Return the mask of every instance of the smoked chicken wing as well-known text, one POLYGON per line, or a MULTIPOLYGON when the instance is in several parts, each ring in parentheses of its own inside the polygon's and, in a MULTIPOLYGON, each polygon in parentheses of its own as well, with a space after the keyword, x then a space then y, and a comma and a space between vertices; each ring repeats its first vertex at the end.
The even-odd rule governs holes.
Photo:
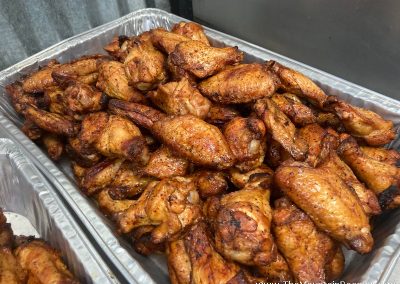
POLYGON ((196 183, 198 192, 202 199, 207 199, 208 197, 220 195, 224 193, 228 190, 228 184, 226 180, 225 174, 223 172, 213 171, 201 170, 194 173, 193 177, 196 183))
POLYGON ((121 35, 122 36, 117 36, 112 39, 112 41, 103 48, 107 53, 117 60, 123 62, 127 56, 129 52, 129 50, 133 45, 133 38, 131 38, 127 36, 121 35))
POLYGON ((110 192, 107 188, 102 190, 97 194, 96 199, 98 203, 100 210, 107 216, 111 216, 111 217, 126 210, 130 207, 134 205, 136 202, 135 200, 126 199, 120 200, 114 199, 110 196, 110 192))
POLYGON ((185 36, 191 39, 191 40, 195 40, 200 41, 210 46, 210 44, 205 34, 202 26, 194 22, 179 22, 172 27, 171 32, 185 36))
POLYGON ((52 71, 53 73, 54 68, 60 65, 57 61, 53 60, 52 60, 45 66, 38 70, 38 71, 31 74, 23 80, 22 85, 23 91, 29 93, 40 93, 46 90, 46 89, 57 85, 52 76, 52 71))
POLYGON ((44 98, 38 94, 33 95, 31 94, 25 93, 20 83, 17 82, 6 86, 6 91, 9 96, 11 100, 11 103, 15 110, 18 114, 24 114, 26 109, 29 105, 32 105, 37 107, 41 109, 43 109, 47 107, 47 105, 44 98))
POLYGON ((44 145, 50 158, 55 161, 59 160, 61 157, 64 151, 64 143, 60 137, 56 135, 52 134, 44 134, 42 138, 43 145, 44 145))
POLYGON ((262 164, 261 166, 255 169, 246 172, 242 172, 237 169, 231 168, 229 172, 230 180, 236 187, 240 189, 245 187, 250 184, 255 183, 262 186, 264 188, 270 188, 272 181, 274 172, 266 165, 262 164))
POLYGON ((11 248, 5 247, 0 247, 0 284, 24 284, 27 280, 27 276, 26 272, 21 267, 14 256, 11 248))
POLYGON ((186 41, 190 41, 191 39, 183 35, 176 33, 170 32, 162 28, 158 28, 151 30, 151 40, 154 45, 155 46, 163 51, 168 54, 172 53, 175 49, 176 46, 180 43, 186 41))
POLYGON ((205 117, 205 121, 211 124, 218 125, 222 125, 228 122, 234 118, 240 116, 240 114, 235 108, 228 106, 213 104, 211 106, 206 118, 205 117))

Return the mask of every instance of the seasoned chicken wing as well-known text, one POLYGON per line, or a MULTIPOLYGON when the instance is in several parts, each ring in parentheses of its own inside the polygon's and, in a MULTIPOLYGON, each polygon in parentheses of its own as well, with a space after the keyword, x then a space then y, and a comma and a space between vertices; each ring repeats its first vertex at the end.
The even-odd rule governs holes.
POLYGON ((40 109, 34 106, 28 106, 25 113, 25 117, 36 125, 40 128, 50 133, 65 136, 70 136, 68 137, 74 136, 78 133, 79 127, 74 121, 67 117, 55 113, 51 113, 40 109))
POLYGON ((201 93, 216 103, 227 104, 235 104, 252 102, 263 97, 270 96, 276 91, 278 85, 276 76, 264 65, 254 63, 252 64, 242 64, 226 69, 203 81, 199 85, 199 89, 201 93))
POLYGON ((103 156, 97 152, 97 150, 91 147, 88 147, 82 143, 82 141, 77 137, 73 137, 75 138, 69 138, 65 148, 66 152, 71 159, 72 160, 80 165, 84 167, 90 167, 96 164, 101 160, 103 156))
POLYGON ((266 144, 266 129, 263 121, 256 118, 245 118, 239 117, 231 120, 225 125, 223 133, 237 161, 236 167, 242 171, 248 171, 258 167, 262 164, 265 156, 266 144))
POLYGON ((299 72, 284 66, 272 60, 267 62, 267 66, 280 78, 281 84, 280 86, 284 91, 295 94, 301 97, 306 99, 312 103, 322 108, 327 97, 323 90, 316 85, 312 80, 299 72))
POLYGON ((240 113, 235 109, 229 106, 225 106, 216 104, 211 105, 211 106, 207 116, 205 119, 205 121, 211 124, 218 125, 222 125, 236 117, 240 116, 240 113))
POLYGON ((47 89, 51 87, 56 86, 57 83, 54 80, 51 75, 55 67, 59 66, 60 65, 57 61, 53 60, 36 72, 33 73, 23 80, 22 85, 24 92, 33 93, 40 93, 47 89))
POLYGON ((148 160, 149 156, 148 150, 146 142, 139 129, 130 121, 120 116, 114 115, 110 115, 104 112, 98 112, 96 113, 91 113, 83 119, 81 130, 79 134, 79 140, 87 146, 92 146, 96 149, 103 155, 109 157, 119 157, 145 164, 148 160))
POLYGON ((242 172, 235 168, 231 168, 229 172, 230 177, 230 181, 239 189, 243 188, 247 185, 254 183, 266 189, 271 187, 274 172, 270 168, 263 163, 261 166, 255 169, 246 172, 242 172))
MULTIPOLYGON (((21 267, 28 272, 30 278, 32 277, 39 283, 62 283, 75 284, 79 283, 74 277, 63 262, 60 253, 52 248, 43 241, 28 239, 16 248, 15 254, 21 267)), ((30 283, 29 279, 27 283, 30 283)))
POLYGON ((187 115, 172 117, 167 117, 153 109, 143 105, 116 100, 109 101, 109 109, 113 112, 125 116, 129 118, 138 124, 151 130, 154 136, 164 143, 167 147, 180 156, 198 165, 211 167, 219 169, 223 169, 231 167, 234 163, 234 157, 224 137, 218 128, 192 115, 187 115))
POLYGON ((397 151, 393 149, 380 148, 374 147, 364 146, 360 146, 361 151, 366 155, 372 158, 381 162, 387 163, 395 166, 400 159, 400 153, 397 151))
POLYGON ((395 132, 392 121, 386 120, 376 113, 372 111, 354 106, 351 105, 342 100, 340 100, 334 96, 330 96, 323 106, 327 109, 334 111, 338 117, 339 117, 347 131, 353 136, 360 138, 370 145, 375 146, 379 146, 388 143, 395 138, 395 132))
POLYGON ((274 180, 277 186, 301 209, 308 214, 317 227, 328 234, 335 239, 343 243, 350 248, 355 250, 360 253, 367 253, 372 250, 373 242, 369 221, 358 198, 338 175, 324 169, 312 168, 305 163, 295 162, 287 162, 280 166, 275 173, 274 180))
POLYGON ((4 215, 2 210, 0 207, 0 248, 3 247, 12 247, 13 245, 14 239, 13 232, 11 228, 11 224, 7 223, 7 221, 5 215, 4 215))
POLYGON ((337 246, 333 240, 327 235, 317 229, 317 228, 308 216, 285 197, 284 197, 275 201, 275 209, 273 212, 273 230, 277 245, 280 251, 286 259, 296 281, 300 282, 315 283, 326 283, 327 277, 325 267, 329 263, 336 253, 337 246))
POLYGON ((183 78, 178 82, 172 82, 159 86, 157 91, 149 92, 147 95, 155 105, 166 113, 172 115, 180 115, 191 114, 198 117, 205 118, 210 110, 211 102, 207 98, 203 97, 197 89, 191 85, 187 78, 183 78))
POLYGON ((200 41, 210 46, 210 44, 205 34, 202 26, 194 22, 179 22, 172 27, 171 32, 185 36, 191 39, 191 40, 195 40, 200 41))
POLYGON ((193 177, 196 183, 198 192, 202 199, 206 199, 209 197, 220 195, 224 193, 228 190, 228 184, 226 180, 224 172, 212 171, 201 170, 194 173, 193 177))
POLYGON ((40 128, 33 122, 31 120, 27 119, 28 120, 25 120, 21 128, 21 130, 26 136, 32 140, 37 140, 42 137, 44 131, 40 128))
POLYGON ((243 52, 238 51, 238 47, 225 47, 221 48, 211 47, 199 41, 190 40, 179 43, 174 50, 169 56, 170 63, 188 72, 198 78, 204 78, 212 75, 220 71, 228 65, 239 63, 243 60, 243 52))
POLYGON ((22 284, 26 283, 27 279, 27 275, 25 271, 21 267, 14 256, 11 248, 5 247, 0 247, 0 284, 22 284))
POLYGON ((150 225, 146 225, 137 228, 133 230, 131 240, 132 238, 132 244, 136 252, 137 252, 143 255, 149 255, 153 253, 165 252, 165 243, 154 243, 151 238, 151 234, 155 227, 155 226, 150 225))
POLYGON ((233 284, 245 284, 249 283, 242 269, 236 264, 225 259, 216 251, 208 233, 205 223, 201 222, 193 226, 184 238, 176 241, 169 242, 167 245, 167 253, 169 274, 172 284, 218 284, 222 283, 233 284))
POLYGON ((176 33, 170 32, 162 28, 157 28, 152 30, 151 31, 151 40, 154 45, 155 46, 163 51, 168 54, 172 53, 177 45, 182 42, 191 40, 191 39, 185 36, 178 33, 176 33))
POLYGON ((130 48, 133 46, 133 39, 127 36, 121 35, 122 36, 117 36, 112 39, 112 41, 103 48, 110 55, 119 61, 123 62, 127 56, 130 48))
POLYGON ((61 157, 64 151, 64 143, 60 137, 56 135, 52 134, 45 134, 42 138, 43 145, 44 145, 50 158, 55 161, 59 160, 61 157))
POLYGON ((65 99, 65 94, 64 90, 59 87, 52 87, 52 88, 45 89, 43 98, 48 106, 48 109, 50 112, 62 115, 71 115, 72 112, 68 113, 64 103, 65 99))
POLYGON ((147 175, 152 176, 161 179, 169 177, 178 176, 182 176, 186 175, 189 166, 189 162, 185 159, 179 157, 175 155, 165 146, 161 146, 160 148, 151 154, 149 161, 143 171, 147 175))
POLYGON ((126 210, 137 202, 134 200, 127 199, 119 200, 114 199, 110 196, 110 192, 107 188, 102 190, 97 194, 96 199, 98 203, 100 210, 107 216, 115 216, 115 214, 117 214, 126 210))
POLYGON ((254 106, 254 109, 256 113, 264 122, 267 128, 267 130, 271 132, 273 139, 281 144, 284 149, 288 151, 295 160, 302 160, 306 158, 307 150, 307 145, 304 140, 299 137, 295 126, 290 120, 278 107, 272 100, 267 98, 260 100, 258 100, 254 106))
POLYGON ((260 274, 265 277, 266 277, 266 281, 276 283, 284 283, 284 281, 293 281, 293 277, 288 265, 287 262, 282 255, 281 255, 278 251, 276 260, 267 265, 263 266, 258 266, 257 269, 258 274, 260 274))
POLYGON ((271 98, 283 113, 287 115, 295 125, 302 126, 313 123, 317 123, 317 119, 312 110, 312 109, 303 104, 298 97, 293 94, 288 93, 280 94, 275 93, 271 98))
POLYGON ((325 266, 326 283, 327 282, 331 282, 338 279, 343 273, 344 269, 345 261, 344 255, 342 249, 338 244, 336 247, 336 251, 333 256, 333 257, 325 266))
POLYGON ((9 96, 11 100, 12 105, 17 113, 22 114, 24 114, 27 107, 27 106, 32 105, 42 109, 46 108, 47 106, 46 102, 44 98, 38 94, 34 95, 26 93, 24 91, 20 83, 17 82, 6 86, 6 91, 9 96))
POLYGON ((215 197, 209 200, 208 204, 207 214, 215 232, 215 244, 218 251, 226 258, 240 263, 246 265, 251 265, 262 266, 267 265, 276 259, 276 249, 271 232, 271 228, 272 215, 269 203, 270 193, 268 189, 261 188, 245 189, 247 188, 224 195, 219 199, 215 197))
POLYGON ((154 48, 151 42, 138 39, 135 39, 124 62, 125 69, 125 73, 130 84, 131 85, 140 90, 145 91, 155 88, 159 84, 167 80, 167 72, 165 68, 166 63, 166 59, 162 53, 154 48))
POLYGON ((134 205, 129 208, 118 217, 117 223, 121 232, 128 233, 139 226, 148 225, 154 225, 158 226, 152 232, 151 238, 153 242, 160 243, 168 239, 177 237, 189 227, 197 222, 201 216, 200 198, 196 190, 196 186, 192 179, 181 177, 172 177, 174 178, 164 179, 159 182, 151 182, 134 205))
POLYGON ((145 97, 138 91, 129 85, 128 79, 125 73, 124 64, 116 61, 108 61, 101 64, 99 68, 99 77, 97 82, 96 87, 107 94, 110 97, 128 101, 141 102, 145 102, 145 97))

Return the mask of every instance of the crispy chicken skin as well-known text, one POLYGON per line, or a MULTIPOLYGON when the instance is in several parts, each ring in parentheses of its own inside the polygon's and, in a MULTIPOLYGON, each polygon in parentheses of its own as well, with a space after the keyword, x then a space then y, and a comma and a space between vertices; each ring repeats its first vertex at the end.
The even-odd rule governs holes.
POLYGON ((326 158, 319 166, 320 169, 326 170, 337 174, 352 190, 358 197, 365 212, 368 216, 381 214, 381 209, 379 205, 378 199, 373 191, 365 187, 364 184, 359 181, 350 168, 346 163, 341 160, 336 153, 332 151, 326 158))
POLYGON ((326 282, 331 282, 338 279, 343 273, 344 269, 345 261, 344 255, 342 249, 338 244, 336 247, 336 251, 332 259, 326 263, 325 268, 326 282))
POLYGON ((15 252, 18 261, 23 269, 27 271, 30 277, 34 277, 39 283, 66 284, 75 284, 79 283, 74 277, 63 262, 60 253, 52 248, 43 241, 39 240, 28 240, 27 241, 18 246, 15 252))
POLYGON ((65 116, 62 116, 58 114, 45 111, 38 108, 34 106, 28 106, 26 109, 25 117, 36 125, 40 128, 50 133, 58 135, 67 136, 69 137, 74 136, 78 133, 79 129, 78 125, 73 121, 65 116))
POLYGON ((166 113, 172 115, 181 115, 190 114, 202 118, 206 118, 211 106, 211 102, 200 93, 196 88, 192 86, 187 78, 183 78, 177 82, 170 82, 164 85, 160 85, 156 91, 150 92, 147 95, 155 105, 166 113))
POLYGON ((21 268, 16 259, 13 253, 11 248, 4 247, 0 247, 0 284, 21 284, 26 283, 27 277, 26 272, 21 268))
POLYGON ((199 89, 201 93, 216 103, 227 104, 236 104, 252 102, 258 99, 274 94, 277 88, 277 78, 265 65, 253 63, 254 64, 242 64, 226 69, 203 81, 199 85, 199 89))
POLYGON ((273 230, 278 248, 287 261, 296 281, 312 283, 325 283, 327 279, 325 269, 328 262, 330 262, 336 253, 336 244, 329 236, 324 233, 319 231, 310 218, 304 212, 299 209, 291 202, 284 197, 275 201, 275 209, 273 212, 273 230))
POLYGON ((283 113, 287 115, 295 125, 302 126, 309 124, 316 123, 317 119, 312 110, 312 109, 303 104, 300 100, 296 95, 289 93, 279 94, 275 93, 271 98, 283 113))
POLYGON ((376 113, 372 111, 354 106, 351 105, 333 96, 329 96, 324 105, 324 108, 335 112, 342 122, 348 133, 355 137, 361 138, 368 144, 372 146, 380 146, 388 143, 395 138, 395 132, 393 126, 393 122, 384 119, 376 113))
POLYGON ((139 39, 135 39, 124 62, 125 72, 126 75, 130 84, 141 91, 146 91, 155 88, 159 84, 167 80, 167 72, 165 68, 166 59, 162 53, 154 48, 152 44, 149 40, 145 41, 139 39))
MULTIPOLYGON (((64 90, 59 87, 54 87, 44 90, 44 94, 43 98, 48 106, 48 108, 50 112, 62 115, 67 115, 67 110, 65 106, 65 94, 64 90)), ((41 108, 43 109, 47 109, 47 108, 41 108)))
POLYGON ((259 274, 266 278, 266 281, 276 283, 282 283, 285 281, 293 281, 293 278, 291 270, 290 270, 287 262, 283 256, 278 251, 276 260, 267 265, 263 266, 258 266, 257 269, 258 274, 259 274))
POLYGON ((227 259, 238 262, 245 265, 252 265, 261 266, 269 264, 276 259, 276 247, 274 243, 270 228, 272 219, 272 213, 269 203, 270 191, 262 188, 257 188, 253 189, 244 189, 224 195, 219 199, 215 198, 209 200, 210 204, 208 207, 207 214, 212 225, 215 231, 215 244, 218 251, 227 259))
POLYGON ((15 110, 18 114, 24 114, 27 106, 31 105, 35 106, 39 108, 45 108, 46 104, 44 98, 38 94, 36 95, 25 93, 20 83, 18 82, 11 84, 6 86, 6 91, 9 96, 11 100, 11 102, 15 110))
POLYGON ((131 38, 127 36, 122 35, 120 36, 115 36, 110 43, 107 44, 103 49, 110 55, 117 60, 123 62, 127 56, 130 48, 133 46, 133 38, 131 38))
POLYGON ((295 160, 302 160, 306 158, 307 150, 307 145, 304 140, 299 137, 295 126, 290 120, 278 107, 271 99, 265 98, 266 99, 259 100, 254 104, 254 109, 259 118, 263 120, 267 129, 272 135, 273 139, 281 144, 284 149, 288 151, 295 160))
POLYGON ((151 154, 150 158, 148 163, 144 169, 143 172, 147 175, 161 179, 169 177, 178 176, 185 176, 187 172, 189 166, 189 162, 185 159, 179 157, 175 155, 165 146, 161 146, 160 148, 151 154))
POLYGON ((255 169, 246 172, 242 172, 237 169, 233 168, 230 169, 229 172, 230 181, 239 189, 243 188, 247 185, 253 183, 257 183, 262 182, 263 188, 270 188, 272 181, 274 172, 270 168, 263 163, 261 166, 255 169))
POLYGON ((78 137, 72 137, 74 138, 69 138, 65 148, 66 152, 71 160, 75 162, 84 167, 90 167, 96 164, 101 160, 103 156, 96 151, 97 150, 90 147, 86 147, 78 137))
POLYGON ((155 46, 163 51, 168 54, 172 53, 175 49, 176 46, 180 43, 186 41, 190 41, 191 39, 183 35, 176 33, 170 32, 162 28, 158 28, 151 30, 151 40, 154 45, 155 46))
POLYGON ((99 70, 99 76, 96 85, 97 88, 104 92, 110 97, 128 101, 139 102, 144 102, 145 98, 140 92, 136 90, 131 86, 129 84, 127 76, 125 75, 124 64, 116 61, 106 61, 100 65, 99 70))
POLYGON ((213 171, 201 170, 194 173, 193 177, 196 183, 198 192, 202 199, 206 199, 209 197, 220 195, 224 193, 228 190, 228 184, 226 180, 224 172, 213 171))
POLYGON ((13 232, 11 228, 11 224, 7 223, 7 221, 5 215, 4 215, 2 210, 0 207, 0 248, 3 247, 12 247, 13 245, 14 239, 13 232))
POLYGON ((360 146, 361 151, 366 155, 371 158, 377 160, 381 162, 387 163, 392 165, 396 165, 396 164, 400 158, 400 153, 397 151, 393 149, 380 148, 374 147, 364 146, 360 146))
POLYGON ((46 149, 49 156, 52 160, 56 161, 60 159, 64 151, 64 143, 59 136, 52 134, 46 134, 42 137, 42 141, 46 149))
POLYGON ((240 63, 243 59, 243 52, 238 51, 238 47, 225 47, 221 48, 211 47, 199 41, 190 40, 177 44, 174 50, 169 56, 170 63, 188 72, 198 78, 204 78, 212 75, 220 71, 229 65, 240 63))
POLYGON ((59 63, 56 61, 50 61, 48 65, 43 67, 39 70, 38 71, 33 73, 23 80, 22 85, 24 92, 33 93, 40 93, 44 91, 46 89, 50 87, 56 86, 56 82, 54 80, 51 75, 55 67, 59 66, 59 63))
POLYGON ((399 169, 393 164, 381 161, 365 154, 358 145, 355 139, 350 136, 343 140, 338 149, 338 154, 349 166, 354 172, 356 176, 378 195, 380 194, 391 186, 397 184, 399 177, 399 169))
POLYGON ((202 26, 194 22, 179 22, 172 27, 171 32, 185 36, 191 39, 191 40, 195 40, 203 42, 205 44, 210 46, 210 44, 205 34, 202 26))
POLYGON ((169 274, 172 284, 218 284, 222 283, 233 284, 247 284, 248 282, 244 273, 238 265, 225 259, 216 251, 208 233, 205 223, 201 222, 192 227, 183 239, 170 242, 167 245, 167 253, 169 274))
POLYGON ((138 127, 129 120, 117 115, 110 115, 104 112, 91 113, 83 119, 81 130, 79 134, 79 139, 88 146, 92 146, 96 149, 103 155, 109 157, 118 157, 123 158, 140 163, 146 163, 149 157, 148 150, 145 140, 138 127))
POLYGON ((237 162, 236 167, 243 171, 248 171, 258 167, 262 164, 265 156, 266 142, 266 129, 263 121, 256 118, 245 118, 239 117, 231 120, 225 125, 223 133, 229 146, 235 157, 237 162))
POLYGON ((280 87, 286 92, 292 93, 301 97, 322 108, 327 97, 323 90, 316 85, 312 80, 299 72, 284 66, 276 62, 271 60, 266 63, 270 70, 276 74, 279 78, 281 82, 280 87))
POLYGON ((154 225, 158 226, 152 232, 151 240, 156 243, 160 243, 168 239, 176 237, 190 226, 199 220, 201 212, 201 208, 199 205, 200 199, 196 189, 196 185, 190 178, 178 177, 172 177, 174 178, 164 179, 159 182, 151 182, 134 205, 121 214, 118 218, 117 223, 119 228, 122 233, 128 233, 139 226, 148 225, 154 225))
POLYGON ((131 235, 132 244, 136 252, 146 256, 151 254, 154 253, 164 253, 165 251, 165 243, 154 243, 151 238, 151 234, 155 226, 147 225, 136 228, 132 233, 131 235))
POLYGON ((43 130, 36 125, 35 123, 28 119, 26 119, 23 124, 21 128, 21 130, 26 136, 32 140, 37 140, 42 137, 43 133, 43 130))
POLYGON ((102 190, 97 194, 96 199, 98 203, 100 210, 107 216, 115 216, 115 214, 117 214, 126 210, 131 206, 133 206, 136 202, 135 200, 125 199, 121 200, 117 200, 113 199, 110 195, 109 189, 107 188, 102 190))
POLYGON ((363 209, 358 198, 338 175, 324 169, 312 168, 305 163, 287 161, 275 171, 274 180, 277 186, 301 209, 307 213, 315 224, 320 230, 325 232, 335 239, 343 243, 348 247, 355 250, 360 253, 367 253, 372 250, 373 240, 370 231, 369 219, 363 209))
POLYGON ((216 104, 212 104, 206 118, 205 117, 205 121, 211 124, 217 125, 221 125, 226 123, 233 119, 234 118, 240 116, 240 113, 235 109, 229 106, 220 105, 216 104))

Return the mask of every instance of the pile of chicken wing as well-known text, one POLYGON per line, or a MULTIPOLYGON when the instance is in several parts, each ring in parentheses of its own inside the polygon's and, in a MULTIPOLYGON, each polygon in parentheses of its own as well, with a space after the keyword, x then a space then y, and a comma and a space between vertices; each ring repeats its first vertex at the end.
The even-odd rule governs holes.
POLYGON ((133 246, 140 254, 166 253, 171 283, 231 283, 277 282, 287 280, 318 283, 339 278, 344 268, 343 246, 363 254, 370 252, 373 247, 370 219, 385 210, 397 207, 400 203, 400 195, 397 187, 399 172, 396 164, 400 154, 382 147, 396 138, 393 123, 369 110, 353 106, 335 96, 329 96, 309 78, 298 72, 273 61, 261 63, 243 63, 244 54, 235 47, 212 47, 199 24, 180 22, 169 31, 159 27, 134 37, 117 36, 104 48, 109 55, 86 56, 64 64, 52 61, 38 71, 11 85, 7 89, 16 111, 26 119, 22 128, 25 134, 45 147, 52 159, 57 160, 65 153, 70 157, 78 185, 85 194, 94 198, 103 212, 115 222, 118 232, 130 239, 133 246))
POLYGON ((15 237, 12 230, 3 213, 0 207, 0 284, 22 284, 26 283, 33 284, 53 284, 57 283, 74 284, 79 283, 65 265, 59 252, 50 247, 45 241, 31 237, 19 236, 15 237))

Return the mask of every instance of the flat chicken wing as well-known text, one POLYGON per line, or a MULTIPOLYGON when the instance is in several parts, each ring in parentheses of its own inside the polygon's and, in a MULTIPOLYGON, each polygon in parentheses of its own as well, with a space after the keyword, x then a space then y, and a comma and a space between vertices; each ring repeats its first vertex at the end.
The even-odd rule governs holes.
POLYGON ((196 189, 195 183, 191 179, 182 177, 172 177, 174 178, 164 179, 159 182, 151 182, 134 205, 121 214, 117 221, 118 226, 121 232, 128 233, 139 226, 148 225, 154 225, 158 226, 152 232, 152 240, 156 243, 160 243, 168 239, 176 237, 190 226, 198 221, 201 216, 201 208, 199 205, 200 199, 196 189))
POLYGON ((157 28, 152 30, 151 31, 151 40, 154 45, 166 53, 169 54, 173 52, 178 44, 185 41, 190 41, 191 39, 183 35, 176 33, 170 32, 162 28, 157 28))
POLYGON ((211 124, 218 125, 222 125, 228 122, 234 118, 240 116, 240 113, 234 108, 230 106, 219 105, 217 104, 212 104, 206 118, 205 117, 205 121, 211 124))
POLYGON ((26 283, 27 277, 26 273, 21 267, 14 256, 11 248, 0 247, 0 284, 22 284, 26 283))
POLYGON ((288 151, 295 160, 303 160, 306 158, 307 150, 307 145, 304 140, 299 137, 295 126, 290 120, 278 107, 272 100, 266 98, 261 100, 258 100, 254 106, 254 109, 256 113, 264 122, 268 131, 272 133, 271 134, 273 139, 281 144, 284 149, 288 151))
POLYGON ((28 119, 26 119, 23 124, 21 128, 21 130, 29 139, 33 140, 37 140, 43 136, 44 131, 35 124, 35 123, 28 119))
POLYGON ((210 110, 211 102, 200 93, 196 88, 192 86, 187 78, 182 78, 180 81, 167 83, 158 87, 157 91, 149 92, 147 95, 155 105, 166 113, 172 115, 180 115, 191 114, 200 118, 205 118, 210 110))
POLYGON ((242 172, 235 168, 231 168, 229 172, 230 180, 236 187, 240 189, 245 187, 249 184, 255 183, 262 186, 264 188, 269 188, 272 184, 273 176, 274 172, 270 168, 263 163, 261 166, 255 169, 246 172, 242 172), (262 182, 262 184, 259 183, 262 182))
POLYGON ((57 85, 57 84, 54 80, 51 75, 55 67, 59 66, 60 65, 57 61, 53 60, 48 63, 48 65, 43 67, 39 70, 38 71, 31 74, 26 78, 23 80, 22 85, 23 91, 29 93, 40 93, 49 88, 57 85))
POLYGON ((361 151, 366 155, 376 160, 393 165, 396 165, 397 163, 400 159, 400 153, 397 151, 393 149, 380 148, 374 147, 364 146, 360 146, 361 151))
POLYGON ((306 99, 312 103, 322 108, 327 97, 323 90, 316 85, 312 80, 299 72, 282 65, 272 60, 267 62, 267 66, 278 76, 281 82, 281 87, 284 91, 295 94, 301 97, 306 99))
POLYGON ((293 281, 293 278, 291 270, 290 270, 287 262, 283 256, 278 251, 276 260, 267 265, 257 267, 257 274, 259 274, 266 278, 267 281, 271 283, 283 283, 286 281, 293 281))
POLYGON ((188 72, 198 78, 204 78, 212 75, 220 71, 227 66, 239 63, 243 60, 243 53, 239 51, 237 47, 225 47, 221 48, 211 47, 199 41, 190 40, 190 41, 181 42, 176 46, 174 50, 169 56, 170 63, 187 72, 188 72))
POLYGON ((202 199, 206 199, 209 197, 216 196, 220 195, 224 193, 228 190, 228 184, 226 180, 225 174, 223 172, 215 171, 200 170, 194 173, 193 177, 196 183, 199 194, 202 199))
POLYGON ((66 152, 71 160, 75 162, 84 167, 89 167, 93 166, 99 162, 103 157, 97 150, 91 147, 87 147, 78 137, 72 137, 74 138, 69 138, 65 148, 66 152))
POLYGON ((277 78, 265 65, 253 63, 254 64, 242 64, 226 69, 203 81, 199 85, 199 89, 201 93, 216 103, 225 104, 236 104, 252 102, 258 99, 274 94, 277 88, 277 78))
POLYGON ((24 114, 25 112, 26 107, 30 105, 33 105, 41 109, 43 109, 47 107, 47 105, 43 97, 38 94, 33 95, 31 94, 25 93, 20 83, 17 82, 6 86, 6 91, 9 96, 11 100, 11 103, 15 110, 18 114, 24 114))
POLYGON ((324 233, 319 231, 310 218, 304 212, 299 209, 291 202, 284 197, 275 201, 275 209, 273 212, 273 229, 277 244, 280 251, 286 259, 295 279, 296 282, 319 283, 326 283, 327 277, 325 267, 329 263, 336 253, 336 244, 329 236, 324 233))
POLYGON ((167 245, 167 257, 169 274, 172 284, 218 284, 222 283, 231 284, 245 284, 249 283, 243 271, 238 265, 223 258, 215 249, 204 223, 200 223, 193 226, 183 239, 170 242, 167 245))
POLYGON ((110 192, 107 188, 102 190, 97 194, 96 199, 98 203, 100 209, 106 216, 110 216, 112 217, 119 213, 120 213, 126 210, 137 202, 134 200, 127 199, 119 200, 114 199, 110 196, 110 192))
POLYGON ((342 122, 348 133, 355 137, 361 138, 368 144, 372 146, 378 146, 386 144, 393 140, 395 137, 395 131, 393 127, 393 122, 382 118, 381 116, 374 112, 366 109, 353 106, 334 96, 330 96, 323 106, 327 109, 335 112, 342 122))
POLYGON ((275 173, 274 180, 277 186, 301 209, 310 216, 312 220, 319 229, 335 239, 343 243, 348 247, 362 254, 370 252, 373 245, 373 240, 369 220, 358 198, 338 175, 327 171, 323 169, 313 168, 304 163, 288 161, 280 166, 275 173))
POLYGON ((44 145, 50 158, 55 161, 59 160, 61 157, 64 151, 64 143, 60 137, 56 135, 52 134, 45 134, 42 138, 43 145, 44 145))
POLYGON ((123 62, 128 54, 129 50, 133 45, 133 39, 129 37, 124 35, 120 35, 113 38, 111 42, 106 45, 106 46, 102 48, 110 55, 117 60, 123 62))
POLYGON ((179 22, 172 27, 171 32, 185 36, 191 39, 191 40, 195 40, 203 42, 205 44, 210 46, 210 44, 204 32, 204 30, 202 26, 194 22, 179 22))

